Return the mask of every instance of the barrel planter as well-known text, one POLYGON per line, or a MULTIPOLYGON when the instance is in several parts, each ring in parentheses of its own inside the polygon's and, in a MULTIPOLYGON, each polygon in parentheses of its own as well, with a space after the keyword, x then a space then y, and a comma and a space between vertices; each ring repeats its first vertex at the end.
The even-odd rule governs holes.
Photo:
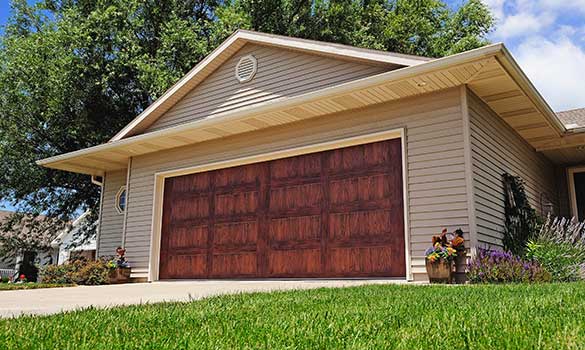
POLYGON ((125 283, 129 282, 130 278, 131 269, 129 268, 120 267, 110 270, 109 274, 110 284, 118 284, 125 283))
POLYGON ((426 268, 429 279, 431 283, 444 283, 448 284, 452 283, 452 279, 453 275, 452 266, 453 266, 451 261, 442 260, 438 260, 434 262, 430 262, 429 260, 426 260, 426 268))

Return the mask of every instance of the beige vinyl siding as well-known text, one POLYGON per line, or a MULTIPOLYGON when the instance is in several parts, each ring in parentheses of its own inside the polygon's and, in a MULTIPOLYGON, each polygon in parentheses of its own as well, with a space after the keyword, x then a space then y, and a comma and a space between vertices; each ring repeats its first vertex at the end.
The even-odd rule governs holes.
POLYGON ((153 197, 155 173, 248 156, 310 144, 397 128, 406 127, 408 176, 409 214, 411 236, 412 272, 420 276, 425 272, 423 252, 429 245, 431 237, 445 227, 450 229, 461 228, 468 233, 467 197, 464 170, 464 152, 459 88, 447 91, 380 105, 357 111, 347 112, 309 120, 289 125, 217 140, 177 149, 133 158, 130 182, 130 201, 127 215, 126 242, 127 254, 132 265, 134 276, 147 276, 153 207, 153 197))
POLYGON ((289 97, 388 71, 390 68, 308 54, 279 48, 251 44, 245 46, 167 112, 150 126, 145 132, 158 130, 191 121, 212 116, 212 115, 283 97, 289 97), (250 53, 257 59, 258 69, 254 79, 246 83, 239 83, 235 76, 235 67, 241 57, 250 53))
POLYGON ((528 197, 531 205, 541 214, 544 196, 554 203, 558 210, 558 197, 556 189, 555 168, 553 164, 542 155, 538 153, 484 103, 472 93, 468 92, 468 101, 470 121, 474 198, 479 247, 501 247, 501 241, 505 220, 505 209, 502 175, 507 172, 515 176, 519 176, 524 180, 528 197))
POLYGON ((121 187, 125 185, 126 181, 127 171, 123 170, 124 171, 107 172, 104 178, 104 191, 103 204, 100 222, 100 228, 98 246, 98 255, 105 256, 115 255, 115 249, 122 244, 122 240, 124 219, 124 215, 119 213, 115 208, 115 202, 116 196, 121 187))

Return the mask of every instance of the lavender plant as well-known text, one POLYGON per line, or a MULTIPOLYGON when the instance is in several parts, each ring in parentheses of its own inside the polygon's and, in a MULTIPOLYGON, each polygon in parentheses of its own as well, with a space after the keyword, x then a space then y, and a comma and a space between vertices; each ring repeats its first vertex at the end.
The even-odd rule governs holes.
POLYGON ((526 261, 511 253, 494 250, 479 249, 477 254, 470 262, 467 267, 467 278, 472 283, 528 283, 547 282, 551 281, 551 275, 538 262, 532 261, 526 261))

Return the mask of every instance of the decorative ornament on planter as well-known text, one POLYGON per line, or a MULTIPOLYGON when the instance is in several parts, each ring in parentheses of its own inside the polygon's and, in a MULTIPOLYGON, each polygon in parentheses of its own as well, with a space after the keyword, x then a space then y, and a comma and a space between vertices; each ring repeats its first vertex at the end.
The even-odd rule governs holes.
POLYGON ((447 236, 447 229, 443 229, 441 234, 437 236, 433 236, 432 241, 433 246, 426 250, 425 255, 426 259, 426 269, 431 283, 451 283, 453 279, 453 263, 456 257, 460 254, 465 257, 463 233, 460 229, 455 232, 454 239, 453 237, 450 241, 447 236))
POLYGON ((110 271, 109 275, 111 284, 125 283, 129 281, 130 277, 131 268, 125 257, 126 250, 119 246, 116 250, 117 257, 109 262, 110 271))

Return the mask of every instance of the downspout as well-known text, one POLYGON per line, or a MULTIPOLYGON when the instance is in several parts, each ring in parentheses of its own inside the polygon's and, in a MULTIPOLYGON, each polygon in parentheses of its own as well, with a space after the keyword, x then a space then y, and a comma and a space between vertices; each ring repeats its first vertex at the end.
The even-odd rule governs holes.
POLYGON ((131 174, 132 158, 133 157, 129 157, 128 162, 126 181, 126 191, 125 202, 124 213, 123 224, 122 239, 121 246, 125 248, 126 238, 126 231, 127 222, 129 197, 130 193, 129 188, 129 183, 131 174))
POLYGON ((100 187, 100 203, 98 221, 96 236, 96 253, 95 255, 96 261, 99 257, 99 253, 100 239, 102 220, 103 205, 104 199, 104 193, 105 173, 102 177, 101 181, 97 180, 96 176, 91 175, 91 182, 96 185, 100 187))

